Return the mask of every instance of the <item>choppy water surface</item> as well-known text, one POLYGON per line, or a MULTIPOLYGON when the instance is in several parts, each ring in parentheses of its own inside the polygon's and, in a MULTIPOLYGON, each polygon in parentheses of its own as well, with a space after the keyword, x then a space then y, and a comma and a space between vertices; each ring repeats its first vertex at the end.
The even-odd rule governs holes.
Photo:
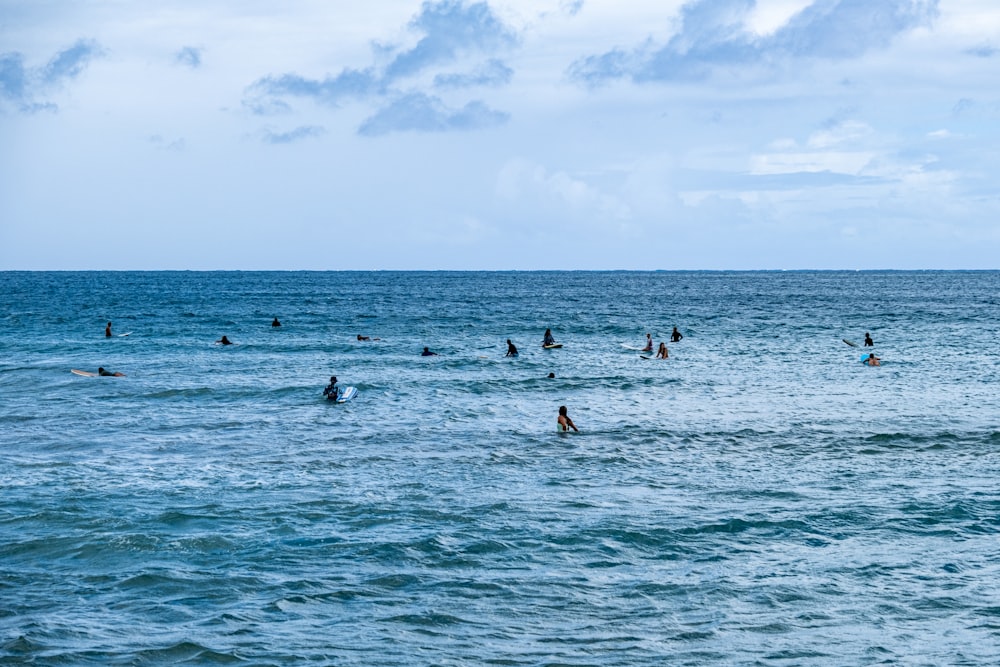
POLYGON ((49 665, 228 664, 491 665, 992 665, 1000 663, 1000 446, 997 329, 1000 318, 999 273, 377 273, 0 273, 0 663, 49 665), (644 360, 621 344, 641 345, 647 330, 659 343, 676 324, 685 335, 666 362, 644 360), (362 392, 352 404, 330 405, 318 396, 331 373, 362 392), (867 369, 842 337, 861 343, 869 330, 885 365, 867 369), (557 406, 566 405, 581 434, 555 433, 557 406), (85 378, 68 372, 101 366, 126 373, 126 378, 85 378), (538 345, 548 326, 564 349, 544 352, 538 345), (508 337, 522 350, 517 359, 503 359, 508 337), (105 322, 130 336, 104 339, 105 322), (213 345, 225 333, 237 346, 213 345), (421 358, 425 344, 441 356, 421 358), (383 339, 358 343, 357 333, 383 339))

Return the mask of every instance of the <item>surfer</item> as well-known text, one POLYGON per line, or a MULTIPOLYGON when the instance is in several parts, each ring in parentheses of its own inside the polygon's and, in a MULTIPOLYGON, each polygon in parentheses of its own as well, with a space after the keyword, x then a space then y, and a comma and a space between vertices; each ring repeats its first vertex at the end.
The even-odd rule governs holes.
POLYGON ((330 383, 323 391, 323 395, 329 400, 336 400, 339 395, 339 391, 337 387, 337 377, 332 375, 330 379, 330 383))
POLYGON ((670 340, 673 342, 678 342, 684 337, 679 331, 675 325, 673 329, 670 340))
POLYGON ((109 321, 107 324, 105 331, 105 336, 109 338, 112 337, 112 323, 109 321))
POLYGON ((554 372, 550 372, 547 377, 550 379, 554 379, 556 377, 554 372))
POLYGON ((668 351, 667 347, 664 342, 661 342, 657 350, 655 357, 657 359, 668 359, 668 351))
POLYGON ((869 332, 865 332, 865 337, 864 346, 867 347, 874 346, 874 343, 871 337, 869 332))
POLYGON ((372 339, 368 336, 364 336, 360 334, 357 335, 357 340, 360 341, 369 341, 372 339))
POLYGON ((653 342, 650 333, 646 333, 646 341, 645 345, 642 350, 644 352, 653 352, 653 342))
POLYGON ((280 327, 282 326, 280 322, 276 316, 272 321, 271 326, 274 327, 280 327))
POLYGON ((217 342, 216 340, 216 344, 227 345, 232 345, 233 343, 228 339, 226 335, 223 335, 217 342))
POLYGON ((518 356, 518 351, 515 345, 510 341, 512 340, 508 339, 506 341, 508 347, 507 352, 505 355, 507 357, 514 357, 518 356))
POLYGON ((864 363, 870 366, 880 366, 880 359, 872 353, 866 359, 864 363))
POLYGON ((544 347, 556 344, 555 343, 555 340, 551 332, 551 329, 547 328, 544 334, 542 346, 544 347))
POLYGON ((435 353, 429 350, 429 348, 425 346, 422 351, 421 356, 439 356, 435 353))
POLYGON ((579 430, 568 416, 566 406, 560 406, 558 411, 559 415, 557 419, 557 430, 560 432, 568 432, 570 428, 579 433, 579 430))
POLYGON ((98 367, 98 376, 118 377, 122 377, 126 374, 119 372, 111 372, 102 367, 98 367))

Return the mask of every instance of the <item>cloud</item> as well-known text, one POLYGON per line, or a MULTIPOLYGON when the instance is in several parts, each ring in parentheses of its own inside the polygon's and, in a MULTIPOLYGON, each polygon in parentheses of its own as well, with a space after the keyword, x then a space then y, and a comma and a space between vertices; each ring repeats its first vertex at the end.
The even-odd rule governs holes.
POLYGON ((199 68, 202 62, 201 49, 189 46, 185 46, 178 51, 175 55, 175 63, 195 69, 199 68))
POLYGON ((486 63, 470 73, 440 74, 434 77, 434 86, 438 88, 465 88, 479 86, 486 86, 495 87, 505 85, 510 82, 513 75, 513 70, 502 62, 492 58, 486 63))
MULTIPOLYGON (((462 0, 442 0, 438 2, 424 2, 419 12, 407 25, 410 30, 421 36, 411 48, 372 43, 379 61, 389 63, 383 67, 344 68, 338 74, 315 78, 289 73, 261 77, 245 89, 243 107, 258 116, 289 112, 288 98, 309 99, 319 104, 336 108, 348 101, 391 101, 362 124, 359 133, 368 137, 398 130, 419 131, 440 131, 489 127, 507 121, 507 114, 492 110, 480 101, 471 101, 458 111, 446 109, 439 99, 422 90, 418 76, 448 66, 469 55, 490 55, 519 43, 518 34, 494 13, 487 2, 466 3, 462 0), (408 92, 400 89, 407 81, 413 81, 408 92)), ((460 89, 478 86, 501 86, 510 82, 514 71, 494 57, 466 72, 438 72, 433 79, 433 87, 441 89, 460 89)))
POLYGON ((104 51, 96 41, 81 39, 70 47, 57 53, 44 66, 33 68, 25 67, 23 54, 17 52, 0 53, 0 102, 5 100, 15 104, 20 112, 31 113, 43 110, 55 111, 58 107, 54 103, 47 101, 37 101, 36 98, 78 77, 91 61, 103 55, 104 51))
POLYGON ((769 64, 778 60, 812 58, 836 60, 858 57, 872 50, 885 47, 898 35, 930 22, 938 14, 938 0, 817 0, 796 14, 773 33, 762 37, 748 28, 755 0, 696 0, 682 7, 680 29, 664 46, 658 46, 651 40, 630 50, 618 48, 602 54, 587 56, 573 63, 568 72, 571 78, 590 87, 615 79, 629 78, 636 82, 655 81, 698 81, 706 79, 718 70, 769 64))
POLYGON ((413 48, 397 54, 385 71, 386 82, 417 74, 432 66, 454 62, 463 51, 490 53, 516 44, 518 40, 516 33, 508 27, 495 15, 486 2, 480 2, 467 5, 459 0, 446 0, 438 3, 424 2, 420 14, 410 22, 411 29, 421 31, 424 35, 413 48))
POLYGON ((325 130, 321 127, 317 126, 301 126, 287 132, 275 132, 269 129, 264 129, 262 138, 265 143, 276 144, 287 144, 308 138, 317 137, 323 134, 325 130))
POLYGON ((185 147, 185 141, 183 138, 179 138, 172 141, 169 141, 163 138, 162 135, 157 134, 155 135, 151 135, 148 139, 149 143, 159 150, 173 151, 178 152, 183 151, 185 147))
POLYGON ((379 136, 398 131, 439 132, 454 130, 471 130, 498 126, 509 120, 509 114, 490 109, 482 101, 471 101, 458 111, 447 108, 439 98, 417 92, 402 96, 366 120, 359 129, 359 134, 366 136, 379 136))
POLYGON ((982 58, 990 58, 1000 53, 1000 49, 997 48, 990 45, 981 45, 976 47, 970 48, 964 51, 966 54, 982 58))

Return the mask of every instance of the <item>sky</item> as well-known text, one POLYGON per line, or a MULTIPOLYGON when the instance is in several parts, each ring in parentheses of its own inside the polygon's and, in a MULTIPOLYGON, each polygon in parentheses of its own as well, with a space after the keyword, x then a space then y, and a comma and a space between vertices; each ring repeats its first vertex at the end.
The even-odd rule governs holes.
POLYGON ((364 3, 341 0, 157 0, 0 0, 0 270, 189 270, 878 269, 1000 269, 1000 2, 985 0, 380 0, 364 3))

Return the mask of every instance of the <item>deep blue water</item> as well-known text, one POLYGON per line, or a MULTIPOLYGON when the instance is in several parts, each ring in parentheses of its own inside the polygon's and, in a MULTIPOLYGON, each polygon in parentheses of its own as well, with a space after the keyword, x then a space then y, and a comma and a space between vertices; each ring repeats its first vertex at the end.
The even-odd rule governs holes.
POLYGON ((141 273, 7 273, 0 275, 0 663, 46 665, 991 665, 1000 664, 1000 350, 1000 272, 141 273), (675 324, 685 336, 665 361, 647 360, 621 345, 665 340, 675 324), (334 406, 319 397, 331 373, 361 390, 356 401, 334 406), (870 331, 885 365, 868 369, 859 360, 865 330, 870 331), (581 434, 555 433, 558 406, 566 405, 581 434), (68 371, 101 366, 128 374, 123 378, 81 378, 68 371), (539 349, 546 326, 565 348, 539 349), (508 337, 522 350, 517 359, 503 358, 508 337), (237 345, 213 344, 224 333, 237 345), (425 344, 440 356, 420 357, 425 344))

